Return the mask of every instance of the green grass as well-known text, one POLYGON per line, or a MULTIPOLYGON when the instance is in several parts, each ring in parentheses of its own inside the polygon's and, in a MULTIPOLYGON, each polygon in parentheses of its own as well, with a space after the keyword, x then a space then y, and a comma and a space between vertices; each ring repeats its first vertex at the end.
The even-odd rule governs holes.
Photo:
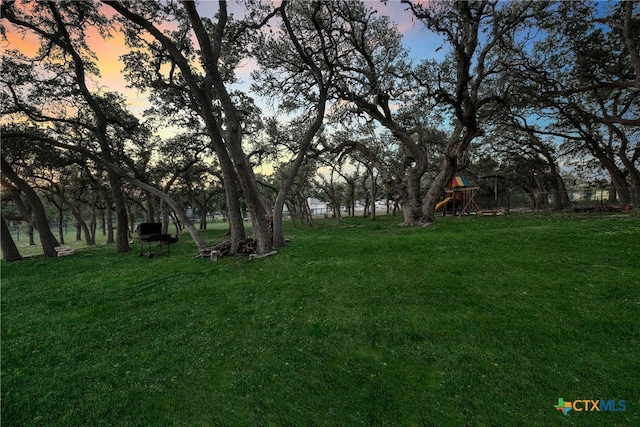
MULTIPOLYGON (((2 418, 4 425, 278 426, 431 425, 445 426, 568 425, 585 426, 640 425, 640 220, 637 213, 610 215, 513 215, 479 218, 444 218, 430 229, 397 227, 398 218, 356 219, 318 221, 317 229, 288 228, 291 244, 272 257, 252 261, 241 257, 225 258, 215 263, 189 257, 196 251, 186 235, 170 254, 149 258, 115 253, 114 247, 92 247, 60 260, 35 257, 2 266, 2 418), (626 412, 570 412, 566 417, 553 408, 559 399, 625 399, 626 412)), ((204 235, 211 242, 224 237, 219 229, 204 235)))
MULTIPOLYGON (((34 245, 29 245, 29 236, 24 230, 18 231, 12 226, 10 232, 22 256, 26 257, 43 254, 38 233, 34 232, 34 245)), ((84 233, 81 240, 76 240, 76 231, 75 227, 65 227, 63 246, 71 247, 74 250, 87 247, 84 238, 84 233)), ((211 230, 226 230, 228 227, 228 223, 220 220, 214 221, 209 220, 207 228, 211 230)), ((97 245, 105 245, 108 237, 104 234, 99 229, 96 234, 95 239, 97 245)), ((176 233, 176 227, 172 223, 169 227, 169 233, 176 233)), ((52 230, 56 239, 60 240, 57 228, 52 230)))

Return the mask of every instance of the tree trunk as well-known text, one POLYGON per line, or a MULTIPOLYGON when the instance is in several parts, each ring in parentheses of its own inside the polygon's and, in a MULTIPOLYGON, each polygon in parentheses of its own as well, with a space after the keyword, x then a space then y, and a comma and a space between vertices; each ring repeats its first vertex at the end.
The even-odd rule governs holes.
POLYGON ((101 208, 99 217, 100 219, 100 231, 102 236, 106 236, 106 225, 105 210, 101 208))
POLYGON ((401 202, 401 209, 404 216, 404 220, 401 226, 414 226, 422 224, 422 214, 418 200, 409 200, 405 202, 401 202))
MULTIPOLYGON (((624 152, 620 152, 619 157, 624 165, 628 173, 632 183, 633 187, 633 192, 636 206, 640 206, 640 172, 637 168, 637 163, 633 161, 626 156, 624 152)), ((623 209, 630 202, 622 204, 623 209)))
POLYGON ((617 191, 616 187, 612 181, 610 181, 609 184, 608 199, 608 203, 610 204, 614 204, 617 200, 617 191))
POLYGON ((634 193, 635 205, 636 207, 640 207, 640 183, 634 185, 634 193))
POLYGON ((610 157, 608 152, 602 148, 598 142, 592 136, 582 134, 585 138, 586 147, 591 153, 595 157, 600 161, 602 165, 608 172, 612 182, 615 187, 618 194, 620 205, 623 207, 630 203, 630 195, 624 174, 620 169, 613 158, 610 157))
POLYGON ((444 191, 445 187, 452 179, 456 171, 457 159, 445 155, 443 161, 441 169, 430 186, 425 197, 422 207, 422 213, 423 219, 426 224, 435 222, 435 207, 444 191))
POLYGON ((63 225, 64 215, 64 211, 62 205, 57 205, 59 204, 52 200, 52 202, 56 207, 58 215, 57 221, 58 223, 58 228, 59 242, 62 246, 63 245, 65 244, 64 237, 64 230, 63 225))
MULTIPOLYGON (((225 199, 227 207, 226 214, 226 218, 229 224, 229 233, 231 246, 229 254, 234 255, 238 253, 239 246, 239 242, 246 239, 246 231, 244 225, 244 221, 242 213, 239 188, 231 165, 227 165, 223 170, 223 183, 225 190, 225 199)), ((224 163, 221 160, 221 165, 224 163)))
POLYGON ((10 233, 10 231, 6 222, 4 216, 0 215, 1 228, 0 231, 0 246, 2 253, 3 261, 7 262, 11 262, 18 261, 23 259, 10 233))
MULTIPOLYGON (((86 77, 85 64, 81 56, 75 49, 69 34, 55 4, 49 2, 49 7, 58 26, 58 31, 50 39, 71 56, 75 74, 75 79, 82 96, 91 109, 96 121, 94 133, 100 147, 102 159, 110 163, 115 163, 112 154, 107 129, 109 120, 101 105, 89 89, 86 83, 86 77)), ((119 176, 108 168, 107 172, 108 180, 112 193, 116 211, 116 226, 117 230, 116 239, 117 251, 121 253, 130 252, 128 226, 128 219, 125 198, 123 193, 119 176)))
MULTIPOLYGON (((283 223, 283 211, 286 200, 294 183, 297 174, 303 162, 317 129, 312 128, 305 133, 298 153, 294 161, 287 170, 285 179, 278 192, 274 206, 273 213, 273 247, 277 248, 284 246, 285 242, 283 223)), ((320 118, 319 123, 322 124, 322 118, 320 118)), ((318 124, 317 128, 321 127, 318 124)))
MULTIPOLYGON (((116 245, 118 253, 123 253, 130 252, 128 229, 128 217, 124 195, 122 191, 120 178, 112 171, 108 169, 108 177, 112 192, 116 214, 116 245)), ((110 161, 110 156, 104 160, 110 161)))
POLYGON ((374 173, 372 168, 370 168, 371 185, 370 194, 371 205, 370 212, 370 218, 373 220, 377 219, 376 218, 376 207, 377 185, 377 178, 374 173))
POLYGON ((561 208, 571 208, 571 203, 566 186, 564 180, 559 173, 555 175, 559 194, 561 203, 561 208))
MULTIPOLYGON (((44 142, 53 146, 66 149, 84 154, 89 158, 104 166, 118 176, 143 190, 145 190, 165 201, 171 208, 184 222, 198 249, 203 250, 206 246, 198 232, 188 219, 184 212, 172 198, 161 190, 143 182, 129 175, 118 166, 106 160, 101 156, 97 155, 89 150, 44 137, 41 137, 35 140, 44 142)), ((128 238, 128 231, 126 235, 128 238)), ((125 228, 128 230, 128 226, 125 228)))
POLYGON ((2 173, 20 189, 24 194, 27 201, 33 212, 33 225, 37 230, 40 236, 43 252, 46 257, 56 257, 57 253, 54 248, 60 245, 51 231, 45 209, 40 199, 35 191, 30 187, 28 183, 18 176, 2 155, 1 160, 1 167, 2 173))
POLYGON ((107 239, 106 244, 110 244, 115 242, 113 230, 113 214, 111 202, 108 198, 105 199, 106 207, 106 217, 105 222, 106 220, 107 239))
POLYGON ((282 247, 285 243, 283 220, 284 200, 282 201, 279 200, 280 196, 280 190, 274 206, 273 219, 273 244, 274 248, 282 247))
POLYGON ((94 233, 92 234, 89 226, 83 219, 81 213, 76 206, 63 196, 62 192, 58 189, 57 193, 60 199, 64 204, 68 206, 72 215, 76 221, 76 227, 78 227, 78 231, 76 235, 76 240, 80 240, 80 234, 79 230, 81 228, 85 235, 86 246, 94 246, 95 242, 94 233))
MULTIPOLYGON (((286 13, 286 8, 282 8, 281 13, 282 18, 288 33, 298 53, 302 59, 314 76, 318 89, 319 97, 318 95, 314 120, 304 134, 297 155, 287 170, 284 181, 278 192, 274 207, 272 222, 272 235, 273 247, 282 247, 285 243, 283 227, 283 211, 285 203, 295 179, 315 136, 322 125, 325 113, 326 103, 328 95, 328 88, 324 85, 323 74, 306 50, 301 45, 295 33, 292 29, 289 19, 286 13)), ((312 221, 307 202, 305 197, 304 201, 305 205, 304 213, 308 214, 308 220, 311 224, 312 221)))
MULTIPOLYGON (((129 220, 129 232, 132 233, 135 229, 136 223, 136 219, 134 214, 132 211, 131 203, 127 203, 127 209, 129 220)), ((111 222, 110 224, 113 229, 113 226, 111 222)), ((113 242, 114 241, 110 242, 113 243, 113 242)))
MULTIPOLYGON (((202 61, 207 72, 207 78, 211 79, 213 88, 224 112, 226 124, 224 146, 219 148, 216 152, 226 151, 233 162, 233 167, 251 215, 254 238, 256 242, 256 250, 258 254, 265 254, 271 251, 272 241, 268 219, 271 214, 270 209, 266 209, 259 190, 252 167, 242 147, 242 126, 239 113, 227 89, 219 68, 219 58, 223 32, 228 20, 226 5, 224 2, 219 3, 218 23, 219 27, 216 32, 214 41, 211 39, 193 2, 183 1, 184 7, 199 44, 202 61)), ((216 133, 220 131, 214 115, 205 120, 210 133, 216 133)), ((205 106, 210 109, 210 97, 205 97, 204 105, 200 105, 202 110, 205 106)))
MULTIPOLYGON (((168 234, 169 225, 170 221, 170 213, 169 209, 164 205, 166 204, 164 200, 161 200, 159 206, 161 227, 161 232, 165 234, 168 234)), ((179 232, 179 227, 176 226, 176 228, 179 232)), ((152 222, 154 221, 149 221, 152 222)))
POLYGON ((227 130, 226 145, 234 162, 234 168, 251 216, 253 231, 253 237, 256 242, 256 252, 259 254, 265 254, 271 251, 272 247, 272 239, 268 222, 268 217, 272 214, 265 209, 265 205, 260 194, 252 167, 242 149, 242 141, 241 126, 238 119, 228 118, 233 124, 228 124, 229 129, 227 130))
POLYGON ((59 243, 62 245, 66 244, 65 243, 64 236, 64 232, 62 220, 62 215, 60 215, 59 218, 58 223, 58 227, 59 243))
POLYGON ((204 250, 206 246, 197 230, 186 215, 184 211, 171 197, 160 190, 148 184, 142 182, 130 176, 113 164, 108 164, 108 167, 112 169, 122 176, 123 179, 138 187, 151 193, 166 202, 167 204, 180 219, 189 232, 194 241, 198 250, 204 250))
MULTIPOLYGON (((155 38, 159 41, 175 61, 182 73, 194 100, 194 107, 203 119, 212 142, 212 146, 218 157, 225 186, 225 192, 228 210, 228 217, 230 228, 231 254, 237 253, 238 242, 245 239, 245 230, 240 208, 240 202, 237 176, 232 162, 221 134, 221 128, 212 107, 212 101, 213 95, 210 90, 211 86, 202 86, 193 74, 190 64, 172 40, 145 18, 132 12, 122 5, 117 3, 109 3, 109 5, 125 17, 145 29, 155 38)), ((202 58, 206 61, 212 51, 209 39, 209 35, 200 21, 198 25, 194 25, 199 42, 205 44, 201 46, 202 58)), ((184 7, 190 15, 189 19, 196 23, 200 20, 194 6, 187 2, 184 7)), ((203 243, 195 228, 186 225, 199 248, 203 243)), ((222 92, 224 92, 224 83, 218 73, 208 75, 208 79, 215 77, 217 85, 222 84, 222 92)), ((230 117, 227 126, 233 127, 239 123, 230 117)), ((215 69, 218 63, 206 65, 215 69)), ((227 92, 224 105, 230 101, 227 92)), ((175 213, 182 215, 183 211, 175 213)), ((266 230, 266 217, 264 219, 266 230)), ((226 5, 220 4, 226 9, 226 5)), ((221 27, 219 31, 225 29, 221 27)))
POLYGON ((619 204, 623 207, 630 203, 630 194, 624 174, 615 166, 616 165, 609 167, 605 164, 604 166, 607 168, 610 174, 611 180, 615 187, 618 194, 618 198, 619 204))
MULTIPOLYGON (((91 233, 91 240, 95 242, 95 240, 97 232, 97 209, 95 203, 94 203, 91 208, 91 212, 89 224, 89 229, 91 233)), ((128 220, 127 222, 127 229, 128 227, 128 220)))
POLYGON ((35 230, 33 225, 28 223, 27 232, 29 240, 29 244, 30 246, 34 246, 36 245, 35 241, 34 230, 35 230))
POLYGON ((206 230, 207 221, 206 218, 206 208, 204 203, 199 200, 195 199, 194 198, 194 202, 199 210, 200 216, 199 221, 199 225, 198 227, 200 231, 205 230, 206 230))
POLYGON ((402 226, 417 226, 423 224, 423 216, 420 205, 420 182, 424 173, 421 169, 416 173, 415 168, 406 179, 406 191, 400 197, 400 203, 404 218, 402 226))
MULTIPOLYGON (((634 189, 635 203, 640 205, 640 171, 638 168, 638 157, 640 152, 636 145, 634 152, 631 159, 627 156, 627 150, 631 144, 626 133, 622 131, 619 127, 609 122, 608 127, 620 140, 620 145, 617 154, 618 157, 621 161, 631 179, 634 189)), ((630 204, 631 200, 624 202, 621 199, 621 204, 623 208, 630 204)), ((630 18, 630 14, 626 16, 630 18)))
POLYGON ((547 151, 541 154, 543 154, 550 166, 551 179, 554 190, 553 209, 556 210, 560 210, 571 207, 571 205, 564 181, 560 173, 560 170, 556 163, 554 158, 547 151))
POLYGON ((301 221, 305 221, 307 226, 310 227, 315 227, 315 222, 314 224, 313 216, 309 207, 308 201, 306 196, 302 194, 299 194, 299 200, 301 207, 301 211, 303 212, 304 218, 301 218, 301 221))
POLYGON ((146 222, 151 223, 155 222, 156 218, 155 207, 155 197, 147 191, 144 191, 145 196, 146 200, 145 207, 146 205, 146 222))
POLYGON ((534 174, 534 178, 536 183, 536 189, 535 193, 536 203, 536 207, 539 209, 546 209, 548 206, 548 194, 543 182, 541 174, 534 174))
MULTIPOLYGON (((468 113, 464 116, 465 122, 458 116, 456 126, 449 139, 448 147, 444 154, 441 169, 428 190, 422 207, 423 219, 424 223, 431 223, 435 222, 435 207, 439 198, 443 193, 446 185, 454 177, 457 170, 457 162, 467 149, 474 138, 479 135, 479 130, 476 123, 476 113, 468 113)), ((472 106, 468 106, 473 110, 476 109, 472 106)))

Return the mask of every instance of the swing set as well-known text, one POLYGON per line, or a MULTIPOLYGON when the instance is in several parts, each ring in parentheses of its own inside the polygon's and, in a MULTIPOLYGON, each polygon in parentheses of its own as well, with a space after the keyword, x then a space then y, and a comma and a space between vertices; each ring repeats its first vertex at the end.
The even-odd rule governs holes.
POLYGON ((487 214, 496 215, 497 211, 480 210, 476 204, 475 199, 480 189, 478 186, 470 186, 465 177, 461 176, 456 176, 448 183, 445 189, 445 198, 436 205, 436 211, 443 207, 443 216, 449 215, 458 216, 473 214, 482 216, 487 214))

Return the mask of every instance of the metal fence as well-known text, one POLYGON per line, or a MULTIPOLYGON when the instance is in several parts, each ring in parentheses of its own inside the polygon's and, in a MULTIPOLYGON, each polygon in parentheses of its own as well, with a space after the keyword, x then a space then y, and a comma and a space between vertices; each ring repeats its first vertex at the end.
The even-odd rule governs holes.
MULTIPOLYGON (((548 209, 553 208, 560 197, 560 193, 556 192, 535 192, 531 193, 504 193, 496 195, 494 194, 481 194, 476 196, 476 202, 481 209, 502 209, 506 210, 521 209, 548 209)), ((614 192, 609 189, 573 189, 567 191, 567 195, 568 201, 573 208, 605 207, 618 208, 624 209, 619 199, 614 192)), ((635 200, 635 189, 631 186, 628 190, 630 195, 630 204, 634 206, 639 206, 640 200, 635 200)))
MULTIPOLYGON (((479 209, 504 210, 539 210, 552 209, 560 196, 558 192, 504 193, 497 194, 493 193, 487 194, 480 193, 475 196, 475 202, 479 209)), ((585 209, 607 210, 624 209, 615 193, 608 189, 572 189, 567 191, 568 200, 572 209, 576 210, 585 209)), ((9 226, 10 233, 16 242, 29 242, 28 225, 20 221, 10 221, 9 226)), ((309 210, 314 217, 331 216, 334 211, 327 206, 316 202, 309 210)), ((384 201, 377 201, 376 206, 377 214, 386 214, 393 212, 393 204, 386 205, 384 201)), ((64 222, 64 236, 75 240, 76 227, 64 222)), ((630 206, 640 207, 640 200, 636 200, 635 193, 635 187, 627 187, 630 197, 630 206)), ((353 215, 361 215, 364 211, 363 203, 357 203, 353 215)), ((341 210, 342 214, 346 216, 351 213, 342 205, 341 210)), ((50 226, 54 229, 58 227, 57 222, 51 222, 50 226)), ((289 218, 288 212, 284 211, 285 218, 289 218)), ((36 230, 33 237, 38 238, 36 230)))

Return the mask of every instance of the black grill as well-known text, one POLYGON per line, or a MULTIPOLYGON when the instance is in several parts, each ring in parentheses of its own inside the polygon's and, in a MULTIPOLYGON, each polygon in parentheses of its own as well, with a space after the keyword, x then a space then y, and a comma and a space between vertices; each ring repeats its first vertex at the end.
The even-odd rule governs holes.
POLYGON ((141 250, 138 256, 147 256, 151 258, 156 254, 164 253, 165 251, 170 254, 170 244, 178 242, 178 238, 176 235, 164 234, 162 232, 162 223, 141 223, 136 227, 136 232, 141 243, 141 250))

